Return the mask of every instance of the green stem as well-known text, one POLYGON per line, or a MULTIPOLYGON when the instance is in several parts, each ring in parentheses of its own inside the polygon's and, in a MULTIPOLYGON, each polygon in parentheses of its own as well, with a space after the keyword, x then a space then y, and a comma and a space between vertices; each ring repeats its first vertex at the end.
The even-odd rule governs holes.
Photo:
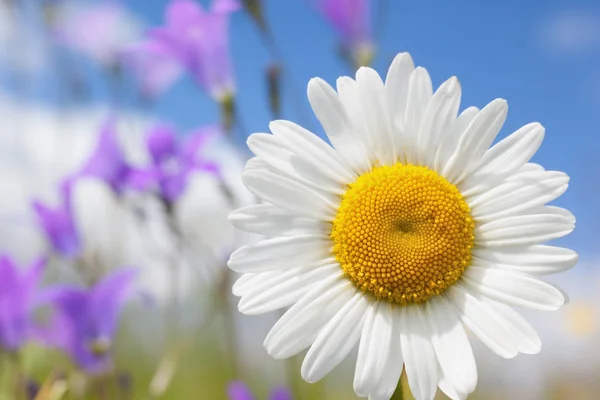
POLYGON ((20 355, 16 351, 8 353, 13 371, 13 377, 12 375, 13 383, 13 387, 14 399, 21 400, 27 400, 27 395, 22 370, 22 364, 20 355))

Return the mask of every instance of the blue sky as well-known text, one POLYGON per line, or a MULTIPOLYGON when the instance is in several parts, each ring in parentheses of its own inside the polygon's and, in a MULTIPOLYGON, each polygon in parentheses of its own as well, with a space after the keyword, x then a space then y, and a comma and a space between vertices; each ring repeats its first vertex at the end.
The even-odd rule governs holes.
MULTIPOLYGON (((600 214, 596 209, 600 201, 600 168, 597 161, 600 144, 598 129, 600 125, 600 3, 594 1, 506 0, 501 2, 481 1, 450 2, 437 0, 408 1, 390 0, 385 14, 374 11, 373 19, 378 35, 378 54, 374 66, 381 74, 385 72, 390 61, 397 52, 410 51, 416 63, 428 68, 435 86, 455 74, 463 85, 463 107, 474 105, 481 107, 496 97, 508 99, 509 115, 502 137, 528 122, 539 121, 546 127, 546 140, 534 160, 549 169, 563 170, 571 176, 571 188, 556 204, 570 208, 578 219, 578 226, 574 233, 560 242, 579 251, 584 259, 598 259, 600 239, 600 214)), ((308 109, 305 93, 306 82, 312 77, 319 76, 332 83, 338 76, 353 73, 336 55, 337 38, 325 21, 308 6, 309 0, 265 0, 264 5, 268 19, 295 87, 294 96, 301 101, 303 112, 292 106, 288 92, 285 98, 284 117, 304 123, 321 135, 321 128, 308 109)), ((245 125, 252 132, 265 131, 271 117, 267 104, 264 70, 272 60, 251 19, 245 13, 237 13, 232 20, 232 42, 239 93, 238 102, 245 125)), ((153 109, 160 117, 172 122, 183 130, 219 120, 217 107, 188 80, 184 79, 157 101, 153 109)), ((165 0, 129 0, 126 4, 150 25, 161 23, 165 0)))

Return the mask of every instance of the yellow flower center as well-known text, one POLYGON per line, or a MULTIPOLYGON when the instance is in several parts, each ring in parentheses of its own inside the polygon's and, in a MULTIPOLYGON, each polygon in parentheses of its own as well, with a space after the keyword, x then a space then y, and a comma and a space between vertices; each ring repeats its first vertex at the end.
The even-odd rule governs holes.
POLYGON ((334 221, 331 237, 334 242, 333 251, 345 274, 358 288, 373 295, 378 299, 384 299, 402 304, 421 302, 441 293, 457 281, 471 261, 471 252, 474 242, 474 221, 470 214, 470 209, 459 190, 435 172, 426 167, 399 164, 377 167, 359 177, 344 193, 334 221))

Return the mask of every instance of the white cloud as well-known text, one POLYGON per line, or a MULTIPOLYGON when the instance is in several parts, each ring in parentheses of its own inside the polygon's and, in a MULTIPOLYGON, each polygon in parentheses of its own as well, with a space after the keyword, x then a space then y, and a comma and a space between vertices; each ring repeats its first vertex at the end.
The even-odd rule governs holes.
POLYGON ((557 53, 579 53, 600 50, 600 14, 594 12, 583 10, 570 10, 554 14, 547 17, 540 24, 538 30, 538 37, 541 44, 546 50, 557 53))

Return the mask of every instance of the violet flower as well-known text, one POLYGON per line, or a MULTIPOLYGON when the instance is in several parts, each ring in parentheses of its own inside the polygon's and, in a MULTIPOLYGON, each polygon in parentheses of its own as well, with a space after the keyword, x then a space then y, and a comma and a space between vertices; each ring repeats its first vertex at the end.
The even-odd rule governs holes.
POLYGON ((135 279, 137 272, 132 269, 119 269, 111 273, 89 290, 77 287, 65 286, 56 290, 52 297, 57 309, 55 317, 60 327, 54 340, 53 345, 65 351, 77 365, 88 373, 93 374, 106 372, 112 367, 111 346, 118 324, 121 312, 126 301, 133 293, 135 279))
MULTIPOLYGON (((247 385, 242 382, 236 381, 229 384, 228 389, 228 396, 229 400, 254 400, 256 399, 253 394, 250 390, 247 385)), ((279 387, 272 390, 269 396, 269 400, 292 400, 291 394, 287 388, 279 387)))
POLYGON ((370 20, 371 16, 371 0, 318 0, 319 3, 318 8, 320 11, 331 24, 341 37, 343 42, 343 50, 352 58, 353 62, 359 66, 370 64, 373 54, 373 48, 371 26, 370 20))
POLYGON ((131 168, 125 160, 125 156, 118 142, 116 134, 116 128, 114 119, 110 118, 105 123, 101 130, 99 139, 93 152, 81 170, 73 179, 83 176, 92 177, 102 180, 112 188, 115 193, 121 194, 127 185, 128 178, 131 172, 131 168))
POLYGON ((5 255, 0 255, 0 348, 10 351, 18 350, 28 340, 44 337, 44 327, 35 320, 34 313, 37 308, 46 304, 49 298, 46 294, 53 288, 39 289, 38 285, 46 264, 46 259, 39 259, 35 261, 25 270, 18 268, 13 260, 5 255))
POLYGON ((130 46, 123 52, 122 57, 125 63, 133 72, 141 87, 141 92, 144 97, 149 98, 153 98, 161 94, 167 90, 177 81, 184 71, 183 67, 166 44, 148 37, 143 41, 130 46))
POLYGON ((84 6, 71 6, 61 11, 62 17, 55 25, 53 34, 56 40, 63 45, 88 56, 92 59, 106 65, 111 65, 116 63, 123 49, 128 45, 136 41, 141 35, 141 24, 120 2, 104 1, 93 4, 88 4, 84 6))
POLYGON ((169 49, 174 59, 193 76, 197 83, 213 98, 219 102, 226 102, 232 97, 235 91, 235 87, 232 64, 229 46, 229 15, 240 8, 239 2, 232 0, 213 0, 211 8, 208 12, 197 2, 193 0, 172 0, 167 7, 165 18, 167 22, 165 26, 151 30, 148 35, 148 41, 156 43, 153 47, 148 45, 152 50, 159 46, 169 49))
POLYGON ((184 141, 179 142, 174 131, 169 126, 156 126, 150 133, 147 139, 147 145, 151 160, 151 164, 147 169, 137 171, 131 175, 130 182, 131 186, 139 190, 144 190, 154 187, 158 192, 160 197, 168 203, 176 201, 185 191, 190 175, 195 172, 201 171, 213 173, 218 173, 218 168, 216 164, 204 160, 199 155, 200 150, 206 145, 207 141, 219 133, 218 128, 213 126, 204 127, 192 132, 184 141))
POLYGON ((38 222, 48 241, 54 250, 60 255, 66 258, 73 258, 79 255, 81 248, 81 242, 74 220, 71 202, 71 181, 66 181, 60 188, 61 201, 59 205, 55 207, 48 206, 37 200, 33 202, 33 209, 37 217, 38 222))

